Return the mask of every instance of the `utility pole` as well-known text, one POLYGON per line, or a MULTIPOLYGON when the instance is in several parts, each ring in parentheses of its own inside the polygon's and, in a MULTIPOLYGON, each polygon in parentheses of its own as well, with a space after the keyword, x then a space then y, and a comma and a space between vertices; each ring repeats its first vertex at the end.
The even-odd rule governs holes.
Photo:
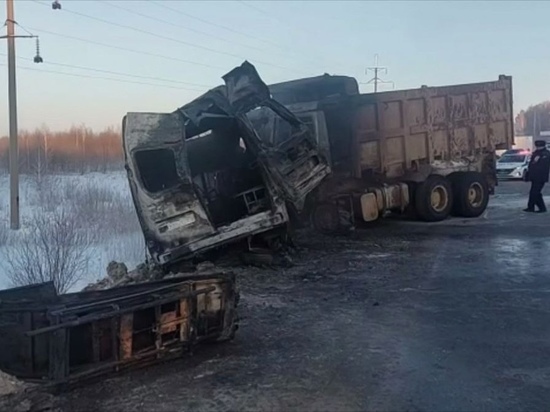
POLYGON ((7 8, 7 21, 8 65, 9 122, 9 146, 10 190, 10 226, 12 230, 16 230, 20 228, 19 204, 19 174, 18 143, 17 109, 16 82, 15 30, 14 7, 14 0, 6 0, 7 8))
POLYGON ((392 84, 392 89, 394 85, 394 81, 388 81, 384 80, 379 77, 379 73, 382 72, 387 75, 387 68, 385 67, 378 66, 378 54, 376 54, 375 57, 375 62, 373 67, 367 67, 366 72, 365 71, 366 75, 370 71, 374 72, 374 77, 365 84, 374 84, 374 93, 378 93, 378 84, 381 83, 388 83, 392 84))
MULTIPOLYGON (((17 108, 16 66, 15 43, 15 38, 38 38, 31 34, 19 36, 15 35, 14 0, 6 0, 7 12, 6 27, 7 25, 7 36, 0 36, 0 39, 6 38, 8 45, 8 90, 9 112, 9 154, 10 188, 10 226, 12 230, 18 230, 20 227, 19 202, 19 176, 18 141, 17 108)), ((37 54, 34 59, 34 63, 41 63, 42 59, 39 53, 38 39, 37 40, 37 54)))

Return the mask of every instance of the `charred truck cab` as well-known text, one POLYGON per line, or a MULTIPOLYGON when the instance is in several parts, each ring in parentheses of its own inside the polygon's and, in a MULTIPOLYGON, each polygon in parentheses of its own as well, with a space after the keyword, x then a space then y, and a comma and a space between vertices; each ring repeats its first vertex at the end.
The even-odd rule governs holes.
POLYGON ((286 108, 271 98, 268 88, 250 63, 246 62, 224 76, 225 85, 211 90, 172 113, 128 113, 123 120, 123 141, 126 167, 133 199, 151 257, 158 263, 165 266, 227 243, 286 226, 289 220, 288 206, 299 211, 303 208, 306 196, 330 173, 327 159, 317 151, 315 141, 306 125, 301 122, 286 108), (289 132, 288 139, 271 144, 263 141, 249 119, 248 114, 258 110, 270 112, 273 117, 285 124, 289 132))

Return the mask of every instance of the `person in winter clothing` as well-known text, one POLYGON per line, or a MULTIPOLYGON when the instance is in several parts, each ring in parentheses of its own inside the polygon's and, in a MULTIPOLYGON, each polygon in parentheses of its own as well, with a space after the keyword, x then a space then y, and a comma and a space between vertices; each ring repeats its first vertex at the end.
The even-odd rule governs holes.
POLYGON ((547 209, 541 192, 545 184, 549 181, 550 167, 550 152, 546 148, 546 142, 542 140, 537 140, 535 143, 535 151, 532 153, 526 176, 526 180, 531 182, 531 186, 527 208, 523 210, 526 212, 535 212, 535 205, 538 209, 537 213, 542 213, 547 211, 547 209))

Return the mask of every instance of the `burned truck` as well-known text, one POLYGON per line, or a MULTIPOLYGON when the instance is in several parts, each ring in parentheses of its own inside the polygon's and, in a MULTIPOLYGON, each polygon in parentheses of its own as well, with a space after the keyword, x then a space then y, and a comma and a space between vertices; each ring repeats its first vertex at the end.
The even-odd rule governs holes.
MULTIPOLYGON (((500 76, 498 81, 440 87, 423 87, 416 89, 367 94, 360 94, 356 79, 351 77, 326 75, 317 77, 270 85, 272 96, 285 105, 308 127, 316 139, 319 152, 329 160, 333 172, 309 197, 305 208, 317 229, 326 232, 335 232, 344 226, 363 221, 370 222, 391 213, 408 213, 425 221, 440 221, 452 214, 464 217, 478 217, 484 212, 497 183, 495 150, 512 147, 513 138, 512 79, 508 76, 500 76)), ((251 114, 252 120, 265 144, 276 145, 290 138, 287 126, 267 111, 259 110, 251 114)))
POLYGON ((306 202, 306 197, 330 172, 328 161, 317 149, 314 137, 308 128, 289 110, 271 97, 267 85, 262 81, 253 65, 246 62, 223 76, 225 85, 213 89, 172 113, 128 113, 123 120, 123 141, 126 167, 132 195, 150 255, 160 265, 168 267, 181 260, 241 239, 248 239, 282 229, 289 223, 289 213, 300 213, 306 202), (274 145, 261 139, 249 119, 250 114, 258 110, 265 111, 287 127, 291 138, 274 145))

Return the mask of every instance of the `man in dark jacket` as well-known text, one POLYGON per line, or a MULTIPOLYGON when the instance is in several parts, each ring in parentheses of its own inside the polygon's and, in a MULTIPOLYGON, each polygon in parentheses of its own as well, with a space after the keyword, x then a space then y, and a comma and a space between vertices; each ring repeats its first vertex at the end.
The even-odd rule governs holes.
POLYGON ((541 192, 545 184, 549 181, 550 167, 550 152, 546 148, 546 142, 542 140, 537 140, 535 143, 535 151, 532 153, 527 172, 526 180, 531 182, 531 186, 527 209, 524 209, 525 212, 535 212, 535 206, 539 207, 538 213, 542 213, 547 211, 541 192))

